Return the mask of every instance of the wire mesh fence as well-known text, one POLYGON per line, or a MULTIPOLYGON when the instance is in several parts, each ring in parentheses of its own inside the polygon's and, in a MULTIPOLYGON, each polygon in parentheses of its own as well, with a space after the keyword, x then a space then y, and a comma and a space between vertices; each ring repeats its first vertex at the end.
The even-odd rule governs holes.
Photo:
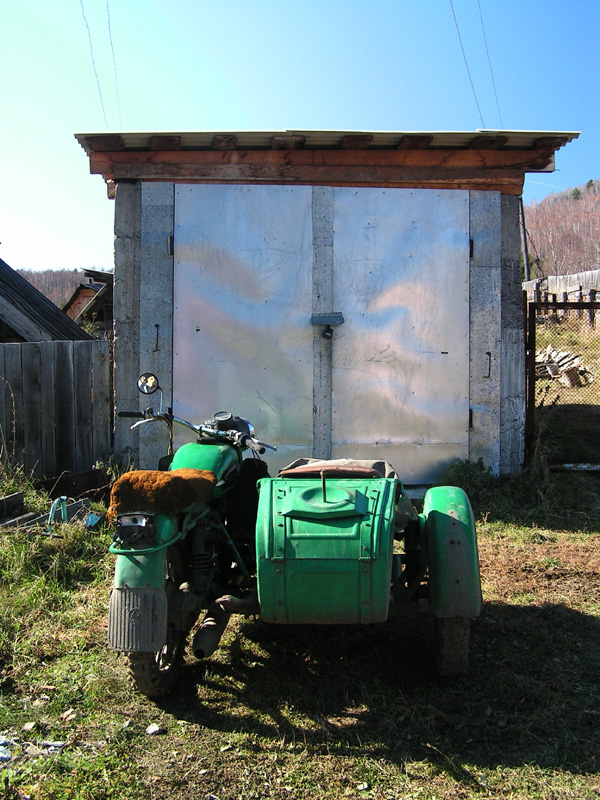
POLYGON ((600 463, 600 305, 595 300, 587 302, 538 302, 529 304, 528 347, 528 402, 531 422, 533 413, 535 435, 540 437, 550 463, 558 464, 573 463, 600 463))

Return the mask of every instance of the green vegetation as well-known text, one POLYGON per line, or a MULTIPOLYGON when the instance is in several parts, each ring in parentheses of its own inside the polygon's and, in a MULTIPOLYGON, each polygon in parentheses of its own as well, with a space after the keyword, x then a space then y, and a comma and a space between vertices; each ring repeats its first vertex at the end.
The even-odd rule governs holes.
POLYGON ((600 447, 600 328, 590 325, 589 312, 585 310, 581 312, 571 311, 565 315, 553 314, 540 318, 540 323, 536 327, 536 352, 544 351, 549 347, 557 351, 580 357, 585 367, 593 377, 592 382, 576 386, 567 386, 556 379, 549 381, 541 379, 536 382, 536 420, 541 433, 550 463, 596 463, 600 447))
POLYGON ((0 797, 39 800, 137 798, 367 798, 409 800, 504 797, 513 800, 593 799, 600 793, 600 692, 597 679, 600 656, 600 522, 597 504, 599 478, 594 475, 544 476, 534 469, 520 478, 496 479, 480 465, 457 464, 450 477, 466 486, 477 510, 485 612, 473 625, 471 673, 464 679, 439 679, 433 668, 430 625, 427 617, 401 619, 378 626, 348 627, 274 626, 240 618, 233 622, 218 653, 206 664, 189 659, 177 691, 157 704, 135 693, 127 684, 124 660, 105 648, 107 606, 113 563, 107 552, 110 531, 91 532, 78 525, 57 526, 58 539, 8 529, 0 532, 0 731, 12 758, 1 765, 0 797), (151 722, 164 728, 162 736, 145 734, 151 722))

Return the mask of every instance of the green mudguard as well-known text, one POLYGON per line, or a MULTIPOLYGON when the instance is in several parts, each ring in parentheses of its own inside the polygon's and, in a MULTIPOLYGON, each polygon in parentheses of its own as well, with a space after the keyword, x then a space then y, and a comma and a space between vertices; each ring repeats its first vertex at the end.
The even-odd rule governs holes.
MULTIPOLYGON (((158 547, 155 551, 144 554, 131 549, 131 554, 117 554, 114 583, 109 605, 108 644, 111 649, 126 652, 154 652, 162 649, 167 637, 167 598, 165 586, 166 547, 158 547)), ((177 535, 177 517, 169 515, 156 515, 157 543, 167 543, 177 535)))
POLYGON ((429 489, 425 495, 422 519, 427 537, 430 597, 433 615, 443 618, 474 617, 480 615, 482 602, 477 543, 473 513, 467 495, 459 487, 443 486, 429 489))

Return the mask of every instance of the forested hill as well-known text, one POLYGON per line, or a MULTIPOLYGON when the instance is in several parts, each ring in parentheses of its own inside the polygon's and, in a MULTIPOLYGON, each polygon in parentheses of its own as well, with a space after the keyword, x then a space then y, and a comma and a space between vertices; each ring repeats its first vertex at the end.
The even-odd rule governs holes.
POLYGON ((553 193, 540 202, 533 202, 525 208, 525 222, 529 237, 528 244, 532 278, 552 275, 569 274, 600 268, 600 180, 591 180, 586 184, 558 193, 553 193))
POLYGON ((83 270, 54 270, 50 269, 38 271, 19 269, 15 271, 24 278, 59 307, 62 307, 72 295, 74 291, 80 283, 85 283, 89 280, 84 276, 83 270))

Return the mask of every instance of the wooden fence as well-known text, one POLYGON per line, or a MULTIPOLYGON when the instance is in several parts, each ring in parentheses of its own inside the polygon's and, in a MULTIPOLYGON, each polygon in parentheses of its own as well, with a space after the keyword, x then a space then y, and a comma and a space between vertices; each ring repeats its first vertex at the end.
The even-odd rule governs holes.
POLYGON ((78 472, 89 469, 94 463, 107 455, 111 446, 111 372, 109 342, 105 340, 67 341, 14 344, 0 344, 0 454, 2 461, 20 464, 35 478, 54 477, 65 471, 78 472))

